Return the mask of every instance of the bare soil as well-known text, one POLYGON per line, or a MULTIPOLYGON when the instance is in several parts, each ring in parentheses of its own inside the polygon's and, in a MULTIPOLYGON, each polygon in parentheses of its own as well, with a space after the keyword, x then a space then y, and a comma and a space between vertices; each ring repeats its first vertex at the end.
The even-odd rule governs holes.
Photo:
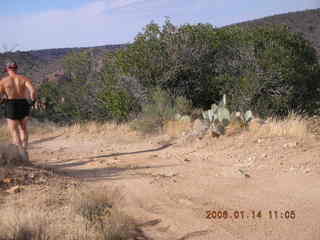
POLYGON ((87 135, 83 134, 72 135, 58 131, 54 133, 37 135, 32 135, 29 156, 34 164, 53 168, 56 172, 81 179, 91 185, 104 187, 117 188, 123 194, 122 209, 142 223, 154 220, 155 224, 148 225, 142 228, 151 239, 161 240, 204 239, 246 240, 265 239, 303 239, 316 240, 320 239, 320 142, 316 138, 300 139, 293 137, 254 137, 248 132, 229 137, 196 139, 186 141, 171 138, 165 135, 148 137, 131 134, 87 135), (229 215, 221 217, 219 211, 224 211, 229 215))

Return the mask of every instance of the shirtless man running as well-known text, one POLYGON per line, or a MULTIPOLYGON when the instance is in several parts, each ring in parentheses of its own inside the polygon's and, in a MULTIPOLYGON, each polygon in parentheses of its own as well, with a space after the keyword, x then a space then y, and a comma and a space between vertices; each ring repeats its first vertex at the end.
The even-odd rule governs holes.
POLYGON ((0 82, 0 94, 6 95, 7 99, 5 101, 5 116, 7 120, 8 127, 11 135, 13 144, 23 148, 25 150, 27 150, 28 144, 28 137, 27 122, 31 107, 34 103, 36 99, 36 91, 30 79, 22 75, 17 74, 18 65, 14 62, 8 62, 6 65, 5 70, 8 74, 8 76, 3 78, 0 82))

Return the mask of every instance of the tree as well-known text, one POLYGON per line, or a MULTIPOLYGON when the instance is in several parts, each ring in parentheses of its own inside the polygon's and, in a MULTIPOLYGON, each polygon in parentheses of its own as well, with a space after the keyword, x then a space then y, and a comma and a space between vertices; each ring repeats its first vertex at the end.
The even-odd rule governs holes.
POLYGON ((137 35, 134 42, 126 49, 121 50, 114 55, 114 68, 119 69, 119 77, 124 76, 136 79, 141 84, 143 88, 151 90, 157 87, 164 89, 174 96, 183 96, 192 100, 195 105, 199 106, 211 104, 213 100, 217 100, 218 96, 210 91, 210 87, 208 88, 210 77, 215 72, 211 67, 212 63, 210 60, 216 51, 214 44, 216 37, 216 31, 211 25, 207 24, 190 25, 188 24, 184 25, 179 28, 171 24, 168 18, 162 28, 153 22, 146 26, 143 33, 137 35))
POLYGON ((223 94, 227 94, 230 106, 233 110, 240 111, 251 109, 264 116, 272 114, 284 115, 291 111, 304 111, 311 113, 314 109, 313 104, 319 88, 319 65, 315 51, 308 42, 299 34, 290 32, 285 26, 266 26, 247 29, 238 27, 214 28, 209 24, 198 24, 194 25, 186 24, 179 27, 175 26, 167 19, 162 27, 152 22, 145 27, 144 32, 137 35, 134 42, 126 48, 110 56, 113 64, 105 67, 113 68, 112 72, 117 72, 112 78, 121 83, 121 79, 126 78, 134 79, 151 95, 152 89, 159 87, 174 96, 182 96, 192 101, 193 105, 197 107, 208 108, 214 102, 218 101, 223 94))
POLYGON ((63 61, 64 73, 66 77, 65 81, 57 83, 53 82, 42 84, 40 88, 40 95, 48 105, 47 112, 51 119, 67 122, 99 119, 100 115, 100 109, 97 95, 101 87, 99 84, 101 83, 99 74, 98 74, 93 56, 90 51, 73 52, 66 56, 63 61))
MULTIPOLYGON (((223 56, 230 61, 222 61, 220 73, 216 74, 216 78, 225 78, 223 90, 229 97, 230 103, 235 110, 246 110, 250 108, 264 116, 272 114, 279 115, 285 115, 292 111, 306 112, 313 113, 312 104, 315 100, 316 93, 320 86, 317 80, 319 66, 315 51, 307 41, 299 34, 290 32, 285 26, 268 26, 266 27, 259 27, 252 29, 235 29, 238 37, 228 44, 234 50, 230 53, 224 51, 223 56)), ((220 58, 216 61, 222 60, 224 58, 220 58)))
POLYGON ((318 101, 320 69, 315 50, 311 46, 301 35, 291 32, 284 26, 267 26, 252 28, 226 27, 218 29, 209 24, 203 24, 174 26, 168 18, 162 27, 153 22, 146 26, 143 32, 137 35, 134 42, 125 48, 107 54, 103 63, 97 64, 90 51, 84 51, 68 55, 64 61, 65 73, 68 79, 59 90, 56 85, 49 86, 58 94, 50 97, 59 105, 54 110, 67 118, 78 121, 93 119, 104 120, 113 119, 120 122, 128 120, 143 110, 145 105, 153 101, 152 97, 157 89, 164 90, 171 99, 184 98, 192 102, 194 107, 209 108, 211 104, 219 100, 223 94, 227 94, 229 107, 235 111, 244 111, 250 109, 262 116, 274 115, 281 116, 288 114, 291 110, 312 114, 319 109, 318 101), (98 70, 97 65, 102 65, 98 70))

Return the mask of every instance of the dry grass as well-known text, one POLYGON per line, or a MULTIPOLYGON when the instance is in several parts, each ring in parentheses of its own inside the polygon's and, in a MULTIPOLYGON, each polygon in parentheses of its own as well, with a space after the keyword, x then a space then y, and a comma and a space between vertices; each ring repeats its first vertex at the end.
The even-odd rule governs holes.
POLYGON ((119 240, 132 239, 142 233, 138 229, 133 219, 127 216, 126 214, 119 210, 118 203, 122 199, 117 190, 102 188, 95 188, 88 191, 89 186, 78 189, 61 189, 53 188, 48 192, 39 192, 35 198, 34 193, 20 197, 19 200, 9 200, 0 207, 0 240, 65 240, 85 240, 89 239, 102 240, 119 240), (49 199, 54 197, 56 199, 49 199))
POLYGON ((28 125, 29 134, 44 134, 54 132, 59 128, 57 125, 51 122, 45 121, 47 122, 39 122, 38 120, 34 119, 30 119, 28 125))
POLYGON ((292 113, 285 119, 280 120, 278 119, 268 119, 267 122, 261 125, 256 122, 252 123, 249 128, 255 136, 260 137, 270 137, 274 136, 287 137, 296 137, 300 139, 307 139, 311 135, 308 129, 308 124, 307 119, 303 118, 303 117, 293 113, 292 113))
POLYGON ((64 132, 68 134, 70 136, 74 136, 79 135, 91 137, 102 136, 135 136, 137 133, 131 130, 127 124, 118 124, 113 122, 103 123, 92 121, 84 123, 77 123, 67 127, 64 127, 64 132))
POLYGON ((31 209, 20 209, 16 206, 10 206, 4 209, 1 209, 1 215, 0 232, 1 234, 0 239, 3 240, 41 240, 58 239, 50 237, 50 235, 53 236, 50 230, 50 225, 49 221, 50 217, 42 211, 33 208, 31 209))
MULTIPOLYGON (((28 123, 28 130, 30 135, 35 134, 44 134, 56 131, 58 128, 54 123, 48 122, 40 122, 35 119, 30 119, 28 123)), ((0 141, 9 141, 10 139, 10 134, 7 125, 6 121, 3 119, 1 120, 0 121, 0 141)))
POLYGON ((140 133, 144 135, 150 135, 159 134, 161 131, 163 127, 163 121, 158 118, 159 117, 150 116, 146 116, 139 119, 137 119, 133 120, 130 124, 131 129, 140 133))
MULTIPOLYGON (((51 122, 40 122, 35 119, 30 119, 28 126, 28 130, 31 137, 32 135, 57 134, 64 134, 70 137, 78 137, 95 138, 99 136, 108 136, 108 138, 125 136, 128 137, 139 136, 139 133, 131 129, 128 124, 119 124, 112 122, 102 123, 94 121, 83 123, 76 123, 70 126, 59 126, 51 122)), ((8 130, 6 121, 1 119, 0 124, 0 141, 5 142, 10 141, 10 134, 8 130)))
MULTIPOLYGON (((311 135, 308 119, 294 113, 291 113, 287 118, 283 119, 270 118, 266 121, 256 119, 251 122, 250 123, 248 128, 241 122, 236 119, 230 123, 226 130, 226 136, 232 136, 240 133, 246 129, 250 130, 250 134, 254 135, 256 137, 272 137, 276 136, 283 137, 295 137, 301 139, 308 139, 311 135)), ((188 121, 183 121, 171 120, 166 122, 164 126, 164 133, 172 137, 180 137, 183 133, 192 130, 192 122, 188 121)))
POLYGON ((120 196, 119 192, 111 192, 106 189, 100 189, 97 195, 97 190, 93 190, 79 191, 75 192, 72 197, 71 204, 75 212, 91 222, 98 221, 102 219, 111 215, 111 211, 112 207, 115 203, 121 200, 121 196, 120 196))
POLYGON ((185 121, 171 120, 167 122, 166 123, 164 126, 164 133, 172 137, 180 137, 183 132, 190 131, 192 128, 192 122, 190 121, 185 121))
POLYGON ((0 121, 0 141, 6 141, 10 139, 10 135, 8 130, 7 125, 5 121, 0 121))
POLYGON ((229 124, 225 129, 225 135, 227 136, 231 136, 236 135, 240 133, 246 129, 246 124, 240 118, 236 117, 237 118, 233 118, 229 124))

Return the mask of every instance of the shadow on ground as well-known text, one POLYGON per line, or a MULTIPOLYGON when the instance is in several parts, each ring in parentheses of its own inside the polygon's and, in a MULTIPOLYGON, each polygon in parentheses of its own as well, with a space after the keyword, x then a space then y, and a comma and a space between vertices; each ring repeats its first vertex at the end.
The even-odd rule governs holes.
POLYGON ((130 173, 123 175, 123 172, 127 172, 136 170, 140 170, 154 168, 161 168, 177 166, 178 165, 168 165, 146 166, 133 166, 135 167, 129 165, 124 167, 105 167, 101 168, 79 169, 72 168, 75 167, 79 167, 87 164, 91 162, 95 162, 95 159, 103 158, 107 158, 120 156, 127 155, 132 155, 146 153, 160 151, 172 146, 172 144, 166 144, 157 148, 138 151, 130 152, 119 153, 115 153, 104 155, 100 155, 88 157, 85 159, 80 158, 66 159, 67 160, 62 159, 58 162, 48 163, 46 165, 40 164, 41 167, 53 170, 57 174, 61 175, 74 177, 78 177, 82 179, 95 181, 100 180, 111 179, 115 180, 116 179, 132 178, 137 176, 137 174, 130 173))
POLYGON ((138 154, 152 152, 160 151, 165 149, 173 145, 174 144, 165 144, 158 148, 146 150, 132 152, 120 153, 116 153, 104 155, 100 155, 91 157, 89 157, 90 159, 99 158, 115 157, 120 156, 127 155, 138 154))
POLYGON ((178 166, 178 164, 172 164, 168 165, 145 166, 139 166, 131 167, 133 166, 117 167, 106 167, 102 168, 84 169, 78 169, 58 170, 54 170, 56 174, 61 174, 65 176, 80 178, 86 181, 95 181, 112 179, 113 180, 117 180, 130 179, 140 177, 137 173, 132 171, 134 171, 147 169, 170 168, 171 168, 175 166, 178 166))
POLYGON ((59 135, 50 137, 37 140, 33 141, 29 143, 30 146, 38 144, 49 141, 53 140, 64 135, 65 134, 61 134, 59 135))
MULTIPOLYGON (((151 149, 138 151, 131 152, 117 153, 108 154, 86 157, 86 159, 91 159, 89 160, 84 162, 76 163, 61 164, 57 165, 53 165, 53 167, 69 167, 83 165, 92 161, 94 161, 94 159, 105 158, 115 157, 127 155, 132 155, 146 153, 160 151, 165 149, 173 145, 174 144, 167 144, 163 145, 158 148, 151 149)), ((60 161, 64 162, 68 162, 78 160, 82 160, 78 158, 72 158, 70 159, 65 159, 60 161)))

